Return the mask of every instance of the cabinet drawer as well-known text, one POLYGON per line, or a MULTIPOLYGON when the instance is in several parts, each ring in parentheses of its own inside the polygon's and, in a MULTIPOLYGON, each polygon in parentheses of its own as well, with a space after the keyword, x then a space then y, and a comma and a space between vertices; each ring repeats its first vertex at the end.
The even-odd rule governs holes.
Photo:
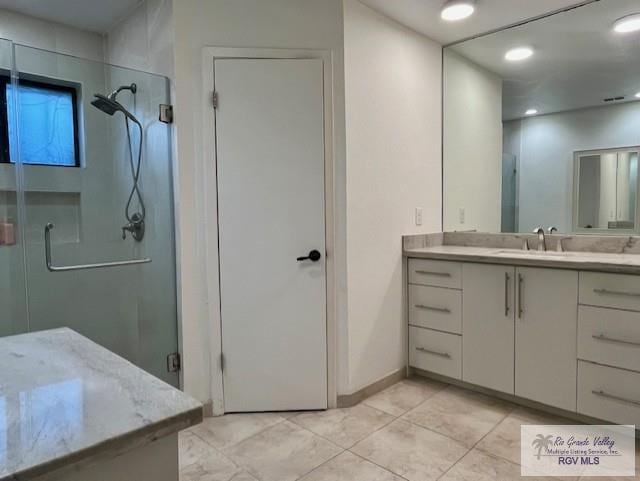
POLYGON ((410 326, 409 331, 409 360, 410 366, 457 379, 461 379, 462 371, 462 363, 461 359, 462 349, 462 337, 457 335, 444 333, 437 331, 410 326))
POLYGON ((580 286, 579 303, 587 305, 615 308, 640 311, 640 276, 626 275, 580 272, 580 286))
POLYGON ((462 334, 462 318, 461 314, 462 304, 462 292, 457 290, 426 286, 414 285, 409 285, 409 324, 415 326, 434 329, 452 333, 462 334))
POLYGON ((579 360, 578 367, 578 413, 620 424, 640 425, 640 373, 603 366, 579 360))
POLYGON ((602 308, 580 306, 579 310, 578 333, 578 357, 581 359, 623 368, 640 371, 640 313, 602 308))
POLYGON ((410 284, 416 284, 450 288, 461 289, 462 285, 462 266, 460 263, 443 261, 436 261, 424 259, 409 259, 408 264, 408 275, 410 284))

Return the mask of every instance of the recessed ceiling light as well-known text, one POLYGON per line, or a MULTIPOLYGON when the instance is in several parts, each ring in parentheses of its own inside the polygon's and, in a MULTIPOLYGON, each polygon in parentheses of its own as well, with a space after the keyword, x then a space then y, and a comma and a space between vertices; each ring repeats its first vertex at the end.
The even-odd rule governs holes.
POLYGON ((505 59, 509 61, 519 61, 527 59, 533 55, 533 49, 526 47, 519 47, 509 50, 505 55, 505 59))
POLYGON ((475 1, 471 0, 450 0, 444 4, 441 13, 441 19, 448 21, 456 21, 464 19, 472 15, 475 10, 475 1))
POLYGON ((538 112, 538 110, 536 109, 528 109, 525 113, 525 115, 529 116, 533 115, 536 115, 538 112))
POLYGON ((640 13, 636 13, 621 18, 617 20, 614 24, 614 31, 620 33, 628 33, 638 31, 640 30, 640 13))
POLYGON ((636 99, 637 98, 640 98, 640 92, 639 92, 635 94, 636 99))

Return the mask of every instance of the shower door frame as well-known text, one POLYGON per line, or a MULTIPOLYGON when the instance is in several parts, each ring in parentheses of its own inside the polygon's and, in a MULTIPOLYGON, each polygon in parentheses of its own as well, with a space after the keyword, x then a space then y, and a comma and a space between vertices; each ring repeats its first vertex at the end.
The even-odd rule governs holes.
MULTIPOLYGON (((6 102, 12 102, 15 116, 12 120, 18 125, 20 116, 19 93, 18 87, 22 79, 29 81, 42 77, 65 86, 76 86, 79 90, 74 97, 74 117, 76 117, 77 137, 75 146, 78 164, 73 167, 55 167, 62 169, 72 168, 83 169, 86 165, 86 143, 84 115, 82 109, 85 103, 82 98, 91 92, 85 92, 85 81, 56 73, 55 75, 26 72, 20 72, 18 48, 24 48, 33 51, 38 51, 99 65, 105 72, 109 69, 116 69, 161 78, 163 83, 163 98, 168 104, 172 103, 171 79, 165 75, 117 65, 37 47, 26 45, 8 40, 11 44, 11 85, 13 94, 6 102)), ((183 371, 180 360, 182 353, 181 301, 180 292, 180 264, 178 260, 178 245, 179 233, 177 226, 176 166, 175 133, 172 122, 162 122, 166 129, 167 157, 167 183, 169 188, 166 215, 169 219, 172 250, 173 287, 172 292, 175 299, 175 310, 172 324, 175 330, 175 339, 170 340, 171 352, 158 349, 160 355, 167 358, 166 371, 172 375, 171 384, 183 388, 183 371), (178 354, 177 370, 170 369, 170 361, 178 354)), ((17 229, 16 235, 21 252, 24 280, 24 297, 26 318, 21 333, 34 332, 31 298, 33 288, 31 279, 32 274, 29 263, 27 228, 29 214, 27 204, 28 181, 25 166, 20 148, 19 129, 15 134, 17 140, 11 151, 12 162, 4 164, 13 166, 15 170, 16 212, 17 229)), ((87 264, 56 266, 51 262, 51 244, 45 231, 42 246, 42 260, 50 274, 60 271, 93 270, 97 268, 106 268, 148 263, 150 259, 129 259, 124 261, 102 262, 87 264)), ((144 124, 145 132, 149 125, 144 124)))

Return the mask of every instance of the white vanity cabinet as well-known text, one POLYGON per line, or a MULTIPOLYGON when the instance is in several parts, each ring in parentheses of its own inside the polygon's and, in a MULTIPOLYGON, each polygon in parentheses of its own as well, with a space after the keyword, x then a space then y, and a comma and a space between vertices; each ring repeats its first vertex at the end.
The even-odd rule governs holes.
POLYGON ((578 285, 578 273, 569 271, 464 263, 463 268, 463 381, 568 410, 576 410, 576 328, 578 285))
POLYGON ((578 331, 578 380, 577 411, 586 415, 623 424, 634 424, 640 427, 640 277, 627 275, 580 272, 580 281, 578 331))
POLYGON ((574 271, 517 267, 516 273, 515 374, 515 395, 569 411, 576 411, 577 348, 576 343, 578 286, 578 273, 574 271))
POLYGON ((452 378, 462 379, 462 264, 453 262, 445 262, 422 259, 409 259, 408 266, 409 356, 409 364, 414 367, 452 378))
POLYGON ((515 283, 516 271, 515 267, 464 263, 463 268, 463 280, 464 284, 463 295, 463 367, 462 379, 466 382, 514 395, 514 343, 515 283))
POLYGON ((578 366, 577 341, 578 297, 578 272, 572 270, 463 262, 420 264, 422 260, 409 259, 409 362, 412 367, 458 379, 468 383, 523 398, 568 411, 576 411, 578 366), (415 270, 429 271, 431 285, 422 291, 413 283, 421 279, 415 270), (416 308, 417 304, 438 309, 447 306, 448 313, 416 308), (455 307, 459 295, 462 303, 461 315, 455 307))

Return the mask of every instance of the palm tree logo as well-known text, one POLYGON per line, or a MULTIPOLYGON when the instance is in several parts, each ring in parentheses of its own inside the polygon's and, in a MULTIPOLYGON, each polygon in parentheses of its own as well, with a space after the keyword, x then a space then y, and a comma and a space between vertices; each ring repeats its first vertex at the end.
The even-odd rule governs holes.
POLYGON ((534 449, 537 449, 536 457, 539 461, 541 457, 541 453, 543 449, 548 449, 552 445, 552 441, 553 435, 543 436, 542 434, 538 434, 532 443, 534 449))

